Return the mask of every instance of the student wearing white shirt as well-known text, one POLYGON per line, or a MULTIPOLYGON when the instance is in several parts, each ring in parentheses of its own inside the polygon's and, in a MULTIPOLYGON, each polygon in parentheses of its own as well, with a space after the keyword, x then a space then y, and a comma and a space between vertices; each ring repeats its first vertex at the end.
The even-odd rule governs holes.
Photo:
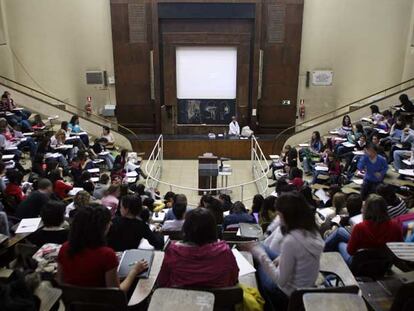
POLYGON ((239 136, 240 134, 240 127, 235 116, 232 117, 232 121, 229 125, 229 135, 234 135, 239 136))

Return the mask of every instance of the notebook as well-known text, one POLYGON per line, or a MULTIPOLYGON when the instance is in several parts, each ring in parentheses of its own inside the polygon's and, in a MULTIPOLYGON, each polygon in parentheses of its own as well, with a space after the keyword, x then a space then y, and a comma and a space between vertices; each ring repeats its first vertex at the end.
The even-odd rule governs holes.
POLYGON ((134 249, 128 250, 123 252, 118 268, 118 276, 121 278, 125 278, 128 274, 137 261, 138 262, 143 259, 148 262, 149 269, 143 272, 136 277, 141 278, 148 278, 152 264, 154 253, 152 250, 145 250, 134 249))

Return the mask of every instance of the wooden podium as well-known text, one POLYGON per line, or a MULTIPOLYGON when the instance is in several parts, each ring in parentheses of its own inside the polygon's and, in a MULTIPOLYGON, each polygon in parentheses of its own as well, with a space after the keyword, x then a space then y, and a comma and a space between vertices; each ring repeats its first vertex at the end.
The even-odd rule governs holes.
MULTIPOLYGON (((202 189, 217 188, 218 165, 217 160, 218 162, 218 157, 207 153, 203 155, 198 157, 198 173, 199 177, 198 182, 198 188, 202 189)), ((203 195, 205 192, 212 195, 216 195, 216 191, 210 191, 208 192, 200 190, 198 195, 203 195)))

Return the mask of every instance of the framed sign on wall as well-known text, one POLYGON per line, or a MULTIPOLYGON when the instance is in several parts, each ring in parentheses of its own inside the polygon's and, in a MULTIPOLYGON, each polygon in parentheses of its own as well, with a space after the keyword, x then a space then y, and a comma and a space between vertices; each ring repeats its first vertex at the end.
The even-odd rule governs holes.
POLYGON ((317 86, 328 86, 332 85, 333 81, 333 71, 327 70, 314 70, 316 71, 312 71, 311 80, 312 81, 312 85, 317 86))

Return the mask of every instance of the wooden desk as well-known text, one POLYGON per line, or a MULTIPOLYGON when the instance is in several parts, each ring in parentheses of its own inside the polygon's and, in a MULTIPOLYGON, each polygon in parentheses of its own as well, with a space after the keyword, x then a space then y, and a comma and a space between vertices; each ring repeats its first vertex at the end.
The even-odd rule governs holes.
POLYGON ((162 263, 164 258, 164 252, 160 251, 154 251, 154 257, 148 279, 139 279, 139 280, 128 303, 128 306, 132 306, 136 305, 140 303, 150 295, 154 286, 161 268, 162 263))
POLYGON ((340 277, 343 282, 345 286, 349 286, 354 285, 359 286, 358 283, 347 265, 340 254, 341 253, 335 252, 325 252, 321 254, 320 263, 320 272, 329 272, 334 273, 340 277))
POLYGON ((179 289, 165 288, 161 288, 156 290, 152 296, 148 311, 168 311, 172 310, 189 311, 213 311, 214 307, 214 302, 215 298, 213 293, 199 291, 179 289))
POLYGON ((361 311, 368 310, 362 298, 356 294, 336 293, 311 293, 303 295, 303 300, 304 306, 306 311, 361 311))
MULTIPOLYGON (((254 273, 250 273, 245 275, 244 275, 239 278, 239 283, 243 284, 249 287, 256 288, 257 288, 257 283, 256 274, 254 273)), ((243 251, 239 252, 247 259, 252 266, 253 264, 253 257, 251 253, 249 252, 243 251)))

